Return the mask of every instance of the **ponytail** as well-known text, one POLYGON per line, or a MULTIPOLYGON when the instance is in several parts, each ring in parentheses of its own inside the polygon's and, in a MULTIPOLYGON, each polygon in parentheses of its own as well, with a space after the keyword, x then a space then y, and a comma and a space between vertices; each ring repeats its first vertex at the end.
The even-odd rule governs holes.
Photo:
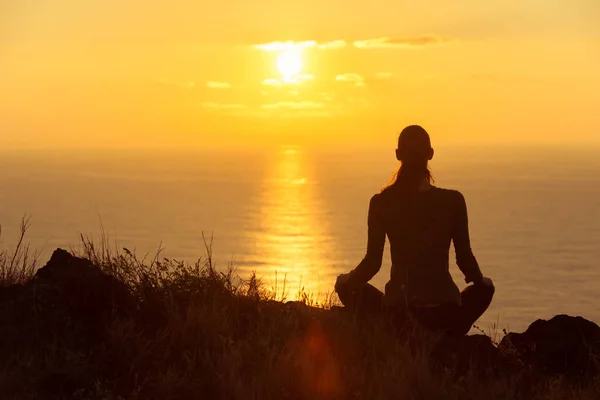
POLYGON ((434 184, 434 180, 430 170, 428 169, 427 162, 423 163, 408 163, 406 162, 401 164, 401 166, 392 178, 390 184, 385 188, 390 188, 392 187, 404 190, 410 192, 417 192, 423 181, 425 181, 430 184, 434 184))

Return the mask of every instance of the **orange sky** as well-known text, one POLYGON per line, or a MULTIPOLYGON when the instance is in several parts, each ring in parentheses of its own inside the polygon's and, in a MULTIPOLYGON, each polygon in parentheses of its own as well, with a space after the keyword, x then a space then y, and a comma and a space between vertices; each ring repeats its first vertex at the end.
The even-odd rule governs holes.
POLYGON ((334 0, 274 1, 223 0, 216 2, 180 1, 126 1, 24 0, 0 4, 0 148, 23 147, 92 147, 250 145, 272 143, 387 144, 406 123, 422 123, 439 141, 496 143, 501 142, 600 143, 600 3, 595 0, 522 0, 449 2, 445 0, 415 2, 380 0, 361 2, 334 0), (284 48, 298 53, 303 63, 302 72, 285 82, 276 62, 284 48))

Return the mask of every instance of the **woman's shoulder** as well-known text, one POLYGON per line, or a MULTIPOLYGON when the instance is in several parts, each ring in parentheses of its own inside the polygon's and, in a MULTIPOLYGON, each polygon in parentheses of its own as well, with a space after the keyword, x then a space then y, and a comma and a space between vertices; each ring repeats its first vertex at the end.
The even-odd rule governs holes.
MULTIPOLYGON (((420 193, 430 193, 439 196, 459 198, 463 196, 461 192, 455 189, 441 188, 433 185, 428 189, 420 193)), ((371 199, 377 199, 374 201, 379 201, 387 198, 394 197, 403 193, 403 191, 393 185, 389 185, 391 186, 386 187, 380 192, 375 194, 371 199)))
MULTIPOLYGON (((460 203, 465 201, 463 194, 459 190, 446 188, 442 188, 435 186, 431 186, 429 189, 421 193, 438 199, 445 202, 460 203)), ((380 192, 373 195, 371 199, 371 204, 376 206, 391 202, 395 203, 398 197, 402 195, 403 191, 393 185, 392 185, 385 188, 380 192)))
POLYGON ((397 186, 393 185, 389 185, 381 190, 382 191, 373 195, 371 201, 377 202, 381 203, 393 198, 396 198, 401 192, 397 186))
POLYGON ((455 189, 441 188, 434 186, 432 186, 432 193, 436 194, 437 195, 446 199, 457 201, 464 201, 464 197, 462 193, 458 190, 455 189))
POLYGON ((386 208, 385 204, 388 203, 393 196, 394 190, 390 187, 386 187, 380 192, 375 194, 371 197, 369 205, 371 209, 377 209, 386 208))

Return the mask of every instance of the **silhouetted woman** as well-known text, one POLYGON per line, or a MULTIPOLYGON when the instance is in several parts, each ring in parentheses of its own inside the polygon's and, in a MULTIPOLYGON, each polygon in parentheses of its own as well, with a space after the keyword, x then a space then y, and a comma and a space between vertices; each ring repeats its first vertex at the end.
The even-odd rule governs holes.
POLYGON ((466 203, 462 194, 457 191, 438 188, 432 185, 432 178, 427 164, 434 154, 428 133, 421 126, 413 125, 405 128, 400 134, 396 156, 401 163, 395 182, 371 198, 368 216, 368 243, 366 256, 354 270, 338 277, 335 287, 342 303, 349 308, 368 313, 378 313, 382 310, 401 313, 409 312, 420 324, 429 329, 452 334, 465 335, 490 305, 494 292, 494 286, 490 279, 483 276, 471 249, 470 243, 466 203), (390 242, 392 263, 390 280, 385 287, 385 295, 367 282, 380 270, 386 235, 390 242), (451 240, 454 244, 457 264, 464 274, 466 282, 473 283, 460 293, 449 272, 449 251, 451 240))

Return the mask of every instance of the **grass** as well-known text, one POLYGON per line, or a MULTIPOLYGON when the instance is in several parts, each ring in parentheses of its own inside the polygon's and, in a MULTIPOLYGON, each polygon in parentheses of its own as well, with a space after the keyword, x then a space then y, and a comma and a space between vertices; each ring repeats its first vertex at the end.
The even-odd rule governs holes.
MULTIPOLYGON (((434 340, 415 330, 419 346, 410 345, 383 321, 358 321, 321 308, 315 309, 297 304, 286 306, 280 301, 284 297, 266 289, 254 275, 248 280, 240 279, 231 268, 220 272, 211 261, 210 241, 206 241, 206 255, 193 264, 161 258, 159 251, 155 257, 139 259, 131 250, 110 248, 105 237, 98 246, 84 237, 79 254, 127 285, 135 299, 135 313, 115 317, 107 326, 102 341, 88 348, 74 346, 68 337, 57 337, 50 331, 39 338, 44 343, 22 343, 13 357, 0 357, 0 399, 68 398, 79 399, 475 399, 600 399, 600 379, 591 380, 582 386, 562 378, 534 379, 527 373, 493 374, 477 370, 465 374, 435 367, 429 360, 434 340)), ((17 246, 0 252, 0 275, 2 285, 25 282, 33 275, 37 264, 24 239, 28 224, 25 219, 17 246)), ((305 294, 300 300, 311 302, 310 296, 305 294)))
MULTIPOLYGON (((20 284, 24 283, 32 278, 36 270, 39 257, 39 253, 32 251, 29 245, 25 240, 26 234, 30 226, 30 217, 24 216, 21 222, 20 234, 17 240, 17 245, 13 248, 8 248, 0 249, 0 286, 7 286, 11 284, 20 284)), ((2 228, 0 225, 0 240, 2 237, 2 228)))

